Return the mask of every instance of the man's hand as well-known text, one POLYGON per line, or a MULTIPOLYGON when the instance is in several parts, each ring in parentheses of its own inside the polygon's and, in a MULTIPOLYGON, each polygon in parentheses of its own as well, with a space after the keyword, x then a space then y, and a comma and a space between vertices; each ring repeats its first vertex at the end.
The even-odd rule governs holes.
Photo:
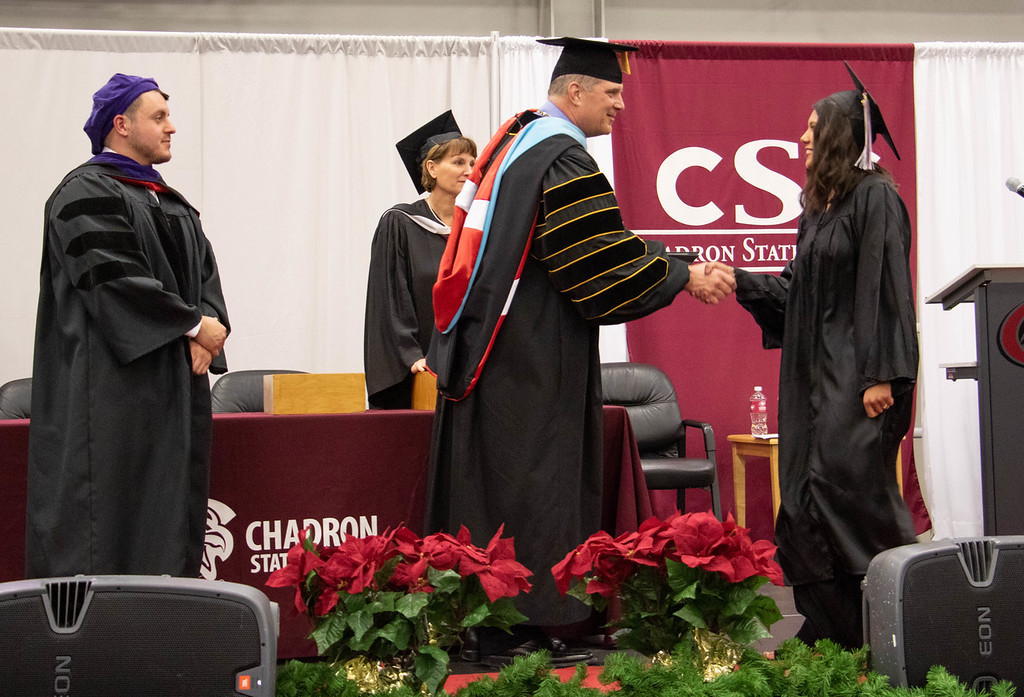
POLYGON ((194 339, 189 339, 189 345, 192 362, 192 372, 196 375, 202 375, 207 373, 213 358, 212 354, 202 346, 194 339))
POLYGON ((208 316, 203 316, 201 322, 199 331, 195 338, 196 342, 214 356, 218 356, 223 346, 227 336, 227 331, 217 318, 208 316))
POLYGON ((425 357, 418 360, 411 366, 410 371, 413 375, 414 374, 426 371, 426 359, 425 357))
POLYGON ((733 268, 719 262, 696 262, 689 265, 690 278, 685 288, 693 297, 707 304, 715 304, 736 289, 736 283, 733 268))
POLYGON ((863 398, 863 402, 866 413, 871 419, 881 414, 891 406, 894 402, 891 392, 891 386, 889 382, 884 382, 870 386, 864 393, 863 398))

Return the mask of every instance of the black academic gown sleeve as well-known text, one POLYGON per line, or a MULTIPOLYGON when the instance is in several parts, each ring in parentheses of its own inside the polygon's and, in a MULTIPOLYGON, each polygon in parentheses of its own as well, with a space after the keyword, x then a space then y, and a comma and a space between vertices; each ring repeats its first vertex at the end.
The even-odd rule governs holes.
POLYGON ((543 180, 543 198, 531 254, 547 271, 552 284, 567 297, 585 319, 598 324, 617 324, 644 316, 671 303, 689 280, 688 265, 668 257, 663 244, 655 241, 645 241, 626 230, 611 186, 590 155, 581 146, 573 146, 557 159, 547 171, 543 180))
POLYGON ((778 277, 769 274, 751 273, 739 268, 735 269, 736 287, 736 295, 738 303, 751 314, 762 330, 762 344, 764 349, 781 348, 783 341, 786 299, 792 272, 792 266, 788 263, 778 277))
POLYGON ((860 187, 852 202, 854 218, 862 222, 857 226, 863 232, 859 241, 856 277, 856 293, 853 312, 854 324, 855 355, 860 376, 859 393, 876 383, 890 382, 896 393, 912 390, 917 376, 918 352, 915 305, 910 265, 911 227, 907 210, 894 188, 881 178, 873 177, 860 187))

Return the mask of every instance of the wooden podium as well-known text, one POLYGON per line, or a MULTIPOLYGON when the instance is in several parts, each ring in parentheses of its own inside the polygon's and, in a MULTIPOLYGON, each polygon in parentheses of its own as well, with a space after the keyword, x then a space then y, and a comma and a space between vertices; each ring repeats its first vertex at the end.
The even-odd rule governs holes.
POLYGON ((926 299, 926 303, 941 304, 946 311, 963 302, 975 302, 977 362, 974 372, 968 365, 958 364, 957 369, 946 375, 951 379, 970 377, 978 380, 984 532, 986 536, 1024 534, 1024 505, 1020 499, 1024 490, 1024 421, 1022 405, 1024 398, 1024 266, 1012 265, 971 266, 947 285, 926 299))

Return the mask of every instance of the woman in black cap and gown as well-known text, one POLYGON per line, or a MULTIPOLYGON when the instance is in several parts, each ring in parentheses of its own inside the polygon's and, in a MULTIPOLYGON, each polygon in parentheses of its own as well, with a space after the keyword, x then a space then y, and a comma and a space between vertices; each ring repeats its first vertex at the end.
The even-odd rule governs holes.
POLYGON ((778 277, 736 270, 737 299, 762 327, 764 348, 781 348, 779 427, 781 505, 775 529, 778 557, 804 623, 796 636, 809 644, 826 637, 849 649, 863 645, 860 583, 872 558, 886 549, 916 541, 911 517, 897 489, 895 462, 900 442, 910 427, 918 358, 914 295, 910 268, 911 230, 909 216, 891 176, 874 162, 872 142, 879 133, 899 158, 877 105, 850 69, 857 89, 832 94, 814 105, 802 141, 806 154, 807 181, 802 194, 804 210, 798 224, 797 255, 778 277))
POLYGON ((449 110, 433 119, 398 143, 396 147, 421 197, 412 203, 395 205, 384 213, 379 222, 372 243, 367 292, 364 345, 364 367, 370 408, 394 409, 410 408, 414 374, 425 371, 425 357, 433 331, 434 319, 431 294, 454 215, 455 200, 472 170, 477 152, 475 143, 463 135, 449 110))

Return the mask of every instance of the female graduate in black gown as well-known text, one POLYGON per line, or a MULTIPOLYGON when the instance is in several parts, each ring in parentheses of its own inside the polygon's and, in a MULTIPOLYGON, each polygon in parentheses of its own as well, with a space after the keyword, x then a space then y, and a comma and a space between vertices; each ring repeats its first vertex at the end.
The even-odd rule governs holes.
POLYGON ((775 531, 779 559, 805 623, 796 636, 809 643, 825 637, 851 649, 863 645, 860 583, 872 558, 886 549, 916 541, 911 516, 899 493, 894 472, 899 443, 909 429, 918 359, 914 297, 910 267, 911 228, 907 210, 889 173, 875 164, 870 143, 880 133, 899 158, 878 107, 851 70, 857 89, 833 94, 814 105, 802 140, 806 153, 807 181, 801 198, 805 209, 798 226, 797 254, 779 277, 736 271, 737 298, 762 327, 764 348, 781 347, 779 426, 781 505, 775 531))
POLYGON ((367 292, 364 345, 364 367, 370 407, 388 409, 410 408, 414 374, 425 370, 425 358, 434 324, 432 289, 454 215, 455 200, 473 168, 477 152, 475 143, 461 134, 449 110, 398 143, 397 148, 421 197, 412 203, 396 205, 385 212, 379 221, 372 243, 367 292))

